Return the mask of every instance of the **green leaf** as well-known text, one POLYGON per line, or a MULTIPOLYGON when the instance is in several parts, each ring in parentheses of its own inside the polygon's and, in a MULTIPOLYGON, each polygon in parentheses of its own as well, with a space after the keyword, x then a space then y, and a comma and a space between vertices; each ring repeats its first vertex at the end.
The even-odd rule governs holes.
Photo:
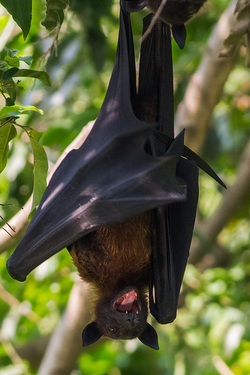
POLYGON ((11 106, 15 105, 14 101, 9 97, 7 98, 6 99, 6 106, 11 106))
POLYGON ((19 51, 20 50, 15 49, 11 49, 7 47, 4 47, 4 49, 7 53, 8 56, 12 57, 12 58, 16 56, 19 51))
POLYGON ((16 129, 11 123, 5 123, 7 124, 1 126, 0 129, 0 173, 3 171, 7 163, 7 160, 9 152, 9 148, 8 144, 16 135, 17 134, 16 129))
POLYGON ((6 106, 8 107, 4 107, 0 112, 0 119, 2 119, 12 116, 17 116, 21 113, 18 111, 12 111, 8 108, 14 107, 12 106, 6 106))
POLYGON ((11 57, 7 55, 4 59, 7 63, 8 65, 12 67, 19 68, 20 60, 16 57, 11 57))
POLYGON ((26 56, 22 57, 18 57, 18 58, 20 61, 24 61, 27 65, 31 65, 33 61, 33 60, 32 56, 26 56))
POLYGON ((13 103, 15 103, 16 97, 16 88, 14 87, 7 87, 6 90, 11 99, 12 99, 13 103))
POLYGON ((41 24, 45 27, 46 27, 47 30, 51 30, 55 28, 56 27, 59 22, 60 24, 60 18, 58 12, 53 10, 49 10, 51 11, 46 12, 46 17, 42 20, 41 24))
POLYGON ((3 75, 3 80, 8 80, 12 78, 14 74, 15 74, 20 70, 16 67, 9 69, 4 72, 3 75))
POLYGON ((28 106, 12 105, 14 106, 9 106, 3 107, 0 111, 0 119, 6 118, 12 116, 17 116, 21 114, 30 114, 29 111, 34 111, 39 112, 42 116, 43 112, 43 111, 33 106, 28 106))
POLYGON ((4 70, 4 72, 7 68, 7 64, 6 61, 0 60, 0 70, 4 70))
POLYGON ((7 10, 12 16, 14 20, 22 30, 24 39, 26 39, 27 36, 29 32, 31 23, 32 15, 32 0, 1 0, 1 3, 7 10))
POLYGON ((40 80, 43 84, 47 86, 51 86, 51 82, 50 78, 47 73, 43 71, 39 71, 26 69, 21 69, 12 77, 27 77, 36 78, 40 80))
POLYGON ((47 7, 47 11, 54 10, 61 10, 65 9, 66 5, 67 7, 68 1, 69 0, 49 0, 46 5, 47 7))
POLYGON ((28 134, 30 139, 31 144, 34 158, 34 168, 33 172, 34 176, 33 201, 31 211, 31 215, 38 204, 39 204, 43 194, 47 186, 47 182, 46 180, 48 169, 48 165, 47 156, 42 146, 39 142, 42 133, 39 132, 32 129, 28 134))

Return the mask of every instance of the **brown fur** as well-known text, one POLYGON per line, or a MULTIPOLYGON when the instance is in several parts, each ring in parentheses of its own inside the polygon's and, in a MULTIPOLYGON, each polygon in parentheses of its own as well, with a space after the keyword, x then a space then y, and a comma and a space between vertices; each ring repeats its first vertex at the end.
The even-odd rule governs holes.
POLYGON ((151 251, 150 222, 151 217, 149 212, 140 214, 128 219, 122 223, 118 223, 102 227, 77 241, 72 246, 70 250, 73 261, 79 272, 83 280, 92 284, 102 296, 110 294, 110 292, 133 284, 139 288, 143 288, 148 284, 149 264, 151 251))

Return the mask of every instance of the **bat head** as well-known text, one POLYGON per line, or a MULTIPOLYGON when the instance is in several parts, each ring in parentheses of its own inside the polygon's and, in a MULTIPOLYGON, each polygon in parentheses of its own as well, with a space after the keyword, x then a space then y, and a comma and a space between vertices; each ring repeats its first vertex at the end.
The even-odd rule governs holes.
POLYGON ((108 297, 98 301, 96 308, 96 320, 87 325, 83 331, 82 338, 83 346, 87 346, 97 341, 102 336, 106 336, 115 339, 133 339, 138 337, 141 342, 154 349, 158 350, 158 338, 155 330, 147 321, 147 303, 143 292, 139 292, 136 288, 130 287, 122 291, 113 298, 108 297))

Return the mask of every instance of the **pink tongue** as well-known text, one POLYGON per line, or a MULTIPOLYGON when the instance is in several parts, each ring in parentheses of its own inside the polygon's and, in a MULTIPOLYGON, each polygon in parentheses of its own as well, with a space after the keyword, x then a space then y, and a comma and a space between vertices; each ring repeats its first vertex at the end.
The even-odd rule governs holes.
POLYGON ((117 310, 121 312, 130 311, 132 310, 134 299, 135 301, 135 292, 134 290, 126 294, 126 296, 120 304, 117 309, 117 310))

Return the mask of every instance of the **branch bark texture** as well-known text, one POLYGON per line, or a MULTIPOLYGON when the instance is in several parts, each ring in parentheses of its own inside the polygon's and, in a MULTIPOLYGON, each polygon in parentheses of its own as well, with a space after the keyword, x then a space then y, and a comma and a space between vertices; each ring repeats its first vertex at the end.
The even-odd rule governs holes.
POLYGON ((90 301, 88 288, 87 284, 84 283, 79 279, 74 285, 64 314, 55 332, 51 338, 44 357, 37 375, 69 375, 75 367, 77 359, 82 350, 81 333, 87 322, 90 322, 90 314, 89 309, 90 301))

